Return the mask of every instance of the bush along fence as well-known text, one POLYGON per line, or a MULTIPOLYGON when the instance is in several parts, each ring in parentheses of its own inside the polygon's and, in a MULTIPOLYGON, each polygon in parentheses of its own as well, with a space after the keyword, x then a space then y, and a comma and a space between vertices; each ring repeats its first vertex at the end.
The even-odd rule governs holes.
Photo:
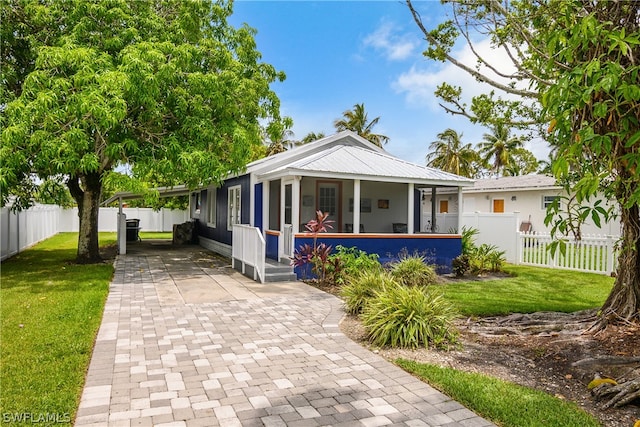
POLYGON ((618 237, 609 235, 584 235, 581 240, 570 239, 564 240, 564 251, 559 244, 553 255, 550 249, 553 239, 549 233, 534 233, 518 232, 518 238, 516 263, 519 264, 590 272, 609 275, 617 270, 617 256, 615 246, 618 237))

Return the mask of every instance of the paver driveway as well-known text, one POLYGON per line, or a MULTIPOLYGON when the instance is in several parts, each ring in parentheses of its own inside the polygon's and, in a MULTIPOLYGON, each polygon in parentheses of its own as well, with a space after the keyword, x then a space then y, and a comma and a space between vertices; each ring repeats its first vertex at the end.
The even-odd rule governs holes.
POLYGON ((479 426, 492 425, 457 403, 378 356, 354 343, 340 332, 338 324, 343 314, 340 301, 335 297, 299 282, 258 284, 234 272, 201 248, 192 247, 178 250, 160 248, 119 257, 76 420, 76 426, 313 426, 317 425, 356 426, 404 425, 413 426, 479 426))

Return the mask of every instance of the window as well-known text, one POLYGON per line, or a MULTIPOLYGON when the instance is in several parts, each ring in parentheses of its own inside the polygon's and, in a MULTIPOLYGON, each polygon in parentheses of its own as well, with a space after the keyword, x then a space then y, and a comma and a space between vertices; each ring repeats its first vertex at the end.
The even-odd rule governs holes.
POLYGON ((241 186, 233 186, 228 189, 228 203, 227 226, 227 230, 231 231, 233 224, 241 224, 241 186))
POLYGON ((558 203, 560 203, 559 196, 543 196, 542 201, 542 209, 546 210, 546 209, 554 203, 554 201, 558 200, 558 203))
POLYGON ((207 226, 214 228, 216 227, 217 203, 216 198, 217 193, 216 188, 209 188, 207 196, 207 226))
POLYGON ((192 205, 193 213, 195 217, 199 217, 201 207, 201 203, 200 192, 195 192, 193 193, 192 194, 192 205))

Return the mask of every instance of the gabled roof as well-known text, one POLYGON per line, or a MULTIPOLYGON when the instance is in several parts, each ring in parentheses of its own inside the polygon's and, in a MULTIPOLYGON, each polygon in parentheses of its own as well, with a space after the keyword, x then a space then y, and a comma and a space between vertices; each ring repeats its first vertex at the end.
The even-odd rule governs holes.
POLYGON ((256 174, 259 180, 274 179, 285 176, 297 175, 330 178, 360 179, 392 182, 413 183, 419 185, 462 186, 472 186, 473 180, 424 166, 418 165, 395 157, 351 131, 345 131, 286 152, 248 164, 247 172, 256 174))
POLYGON ((472 188, 465 189, 465 192, 483 192, 507 190, 517 190, 522 191, 531 190, 554 189, 562 188, 556 184, 555 178, 544 175, 537 175, 533 174, 520 176, 483 179, 477 180, 472 188))

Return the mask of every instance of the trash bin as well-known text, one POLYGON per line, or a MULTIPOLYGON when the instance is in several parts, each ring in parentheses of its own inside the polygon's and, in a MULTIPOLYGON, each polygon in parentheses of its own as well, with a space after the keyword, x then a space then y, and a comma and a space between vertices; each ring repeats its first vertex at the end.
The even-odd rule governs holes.
POLYGON ((135 241, 139 241, 139 232, 140 228, 139 225, 140 219, 126 219, 126 239, 128 242, 135 241))

